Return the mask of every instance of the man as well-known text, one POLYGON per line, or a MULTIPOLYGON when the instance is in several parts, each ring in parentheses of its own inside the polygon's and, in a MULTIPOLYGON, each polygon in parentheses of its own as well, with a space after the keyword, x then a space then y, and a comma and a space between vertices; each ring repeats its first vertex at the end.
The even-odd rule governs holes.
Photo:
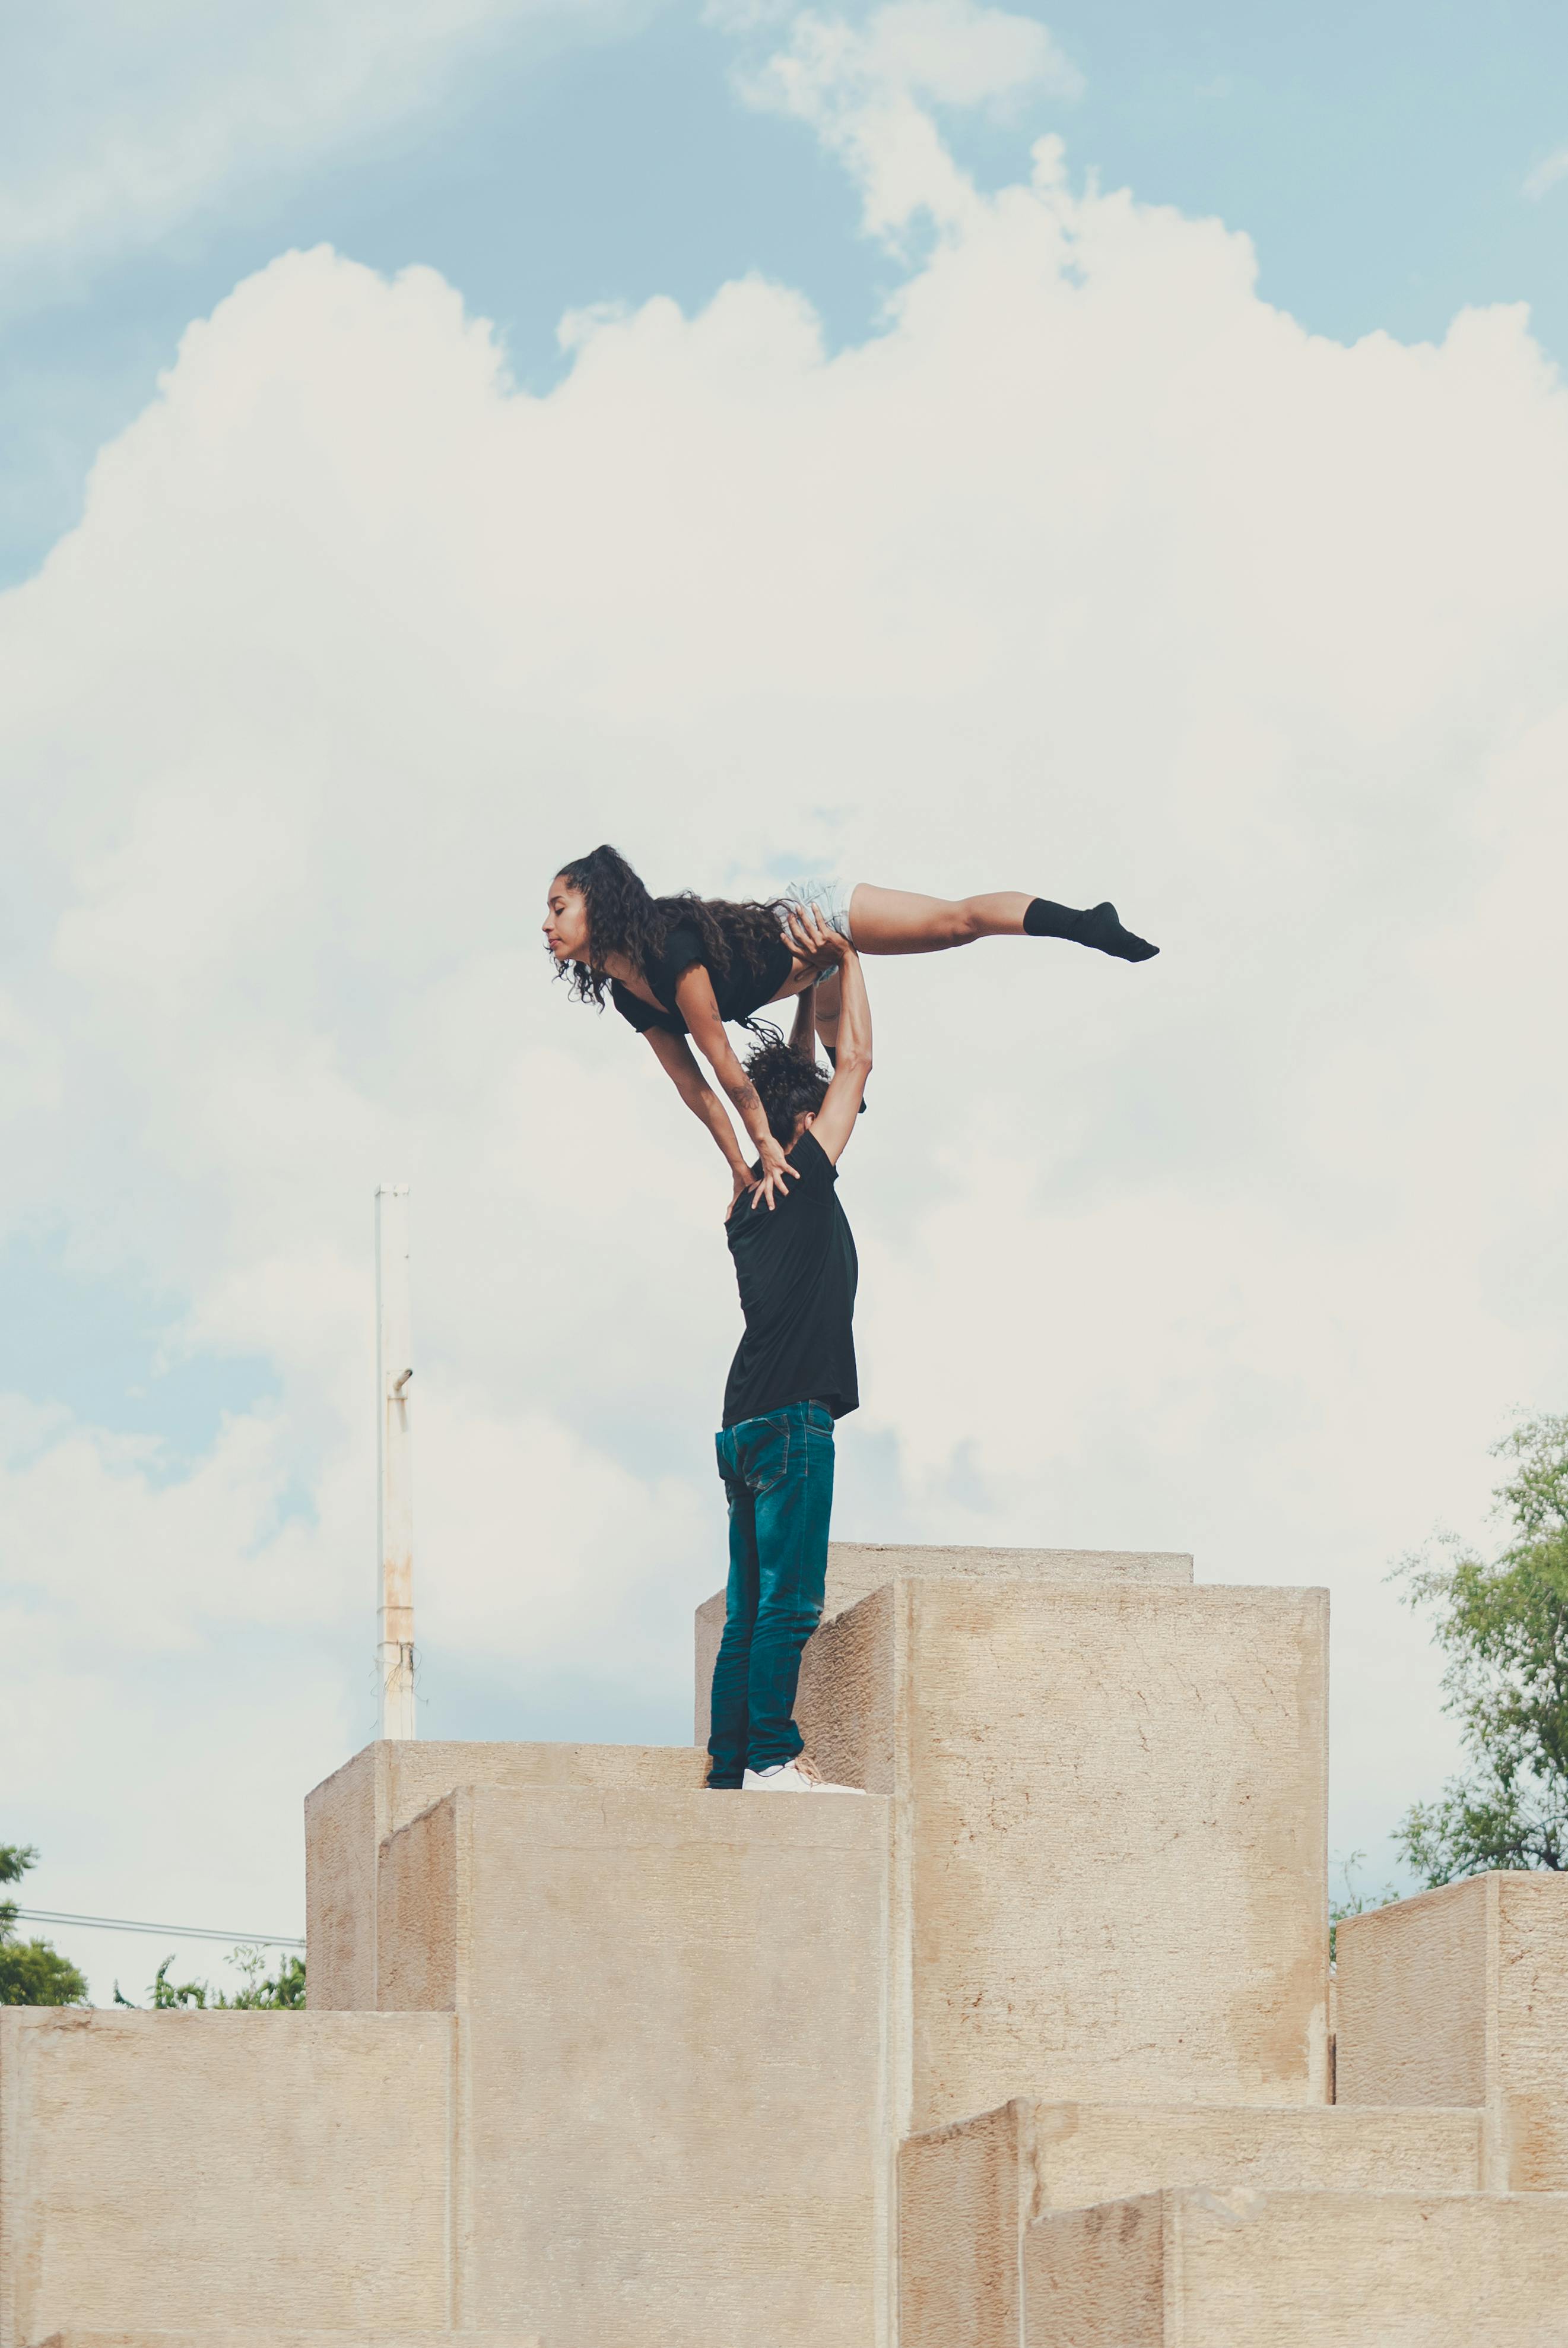
POLYGON ((834 1423, 858 1406, 852 1322, 858 1272, 854 1241, 835 1192, 837 1161, 854 1131, 871 1064, 871 1021, 861 966, 852 944, 808 908, 797 922, 822 965, 838 960, 841 1004, 835 1070, 830 1079, 815 1063, 809 989, 801 1004, 791 1045, 774 1040, 748 1055, 747 1074, 797 1177, 764 1211, 755 1192, 733 1203, 726 1227, 746 1326, 727 1381, 717 1454, 730 1509, 730 1561, 725 1626, 712 1679, 710 1787, 763 1792, 861 1793, 825 1782, 806 1756, 793 1714, 802 1653, 823 1612, 834 1472, 834 1423))

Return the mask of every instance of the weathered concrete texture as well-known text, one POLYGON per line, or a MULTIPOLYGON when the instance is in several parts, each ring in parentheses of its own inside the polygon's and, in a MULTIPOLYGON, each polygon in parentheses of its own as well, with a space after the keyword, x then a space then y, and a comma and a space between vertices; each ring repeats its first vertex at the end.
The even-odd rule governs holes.
POLYGON ((1049 2210, 1121 2202, 1166 2188, 1327 2189, 1433 2193, 1474 2192, 1480 2184, 1481 2115, 1475 2111, 1050 2105, 1017 2097, 997 2109, 906 2140, 899 2161, 900 2298, 904 2344, 941 2342, 944 2348, 1019 2336, 1021 2245, 1028 2226, 1049 2210))
POLYGON ((1025 2231, 1037 2212, 1034 2152, 1035 2105, 1031 2099, 1015 2098, 995 2109, 905 2141, 898 2164, 898 2348, 1018 2348, 1023 2319, 1021 2252, 1025 2231))
POLYGON ((1194 1564, 1191 1553, 841 1542, 830 1544, 825 1614, 838 1614, 885 1584, 907 1579, 1002 1581, 1020 1578, 1054 1583, 1135 1586, 1192 1586, 1194 1564))
POLYGON ((382 1995, 448 1993, 460 2012, 460 2304, 465 2326, 538 2331, 550 2348, 594 2348, 624 2338, 646 2348, 743 2348, 800 2338, 818 2348, 869 2348, 885 2334, 888 2243, 884 1963, 888 1837, 886 1804, 712 1794, 515 1790, 461 1788, 391 1838, 383 1868, 382 1995))
MULTIPOLYGON (((900 1544, 830 1543, 824 1609, 825 1624, 883 1586, 913 1577, 929 1580, 989 1581, 1030 1580, 1054 1583, 1088 1583, 1147 1587, 1192 1585, 1194 1566, 1191 1554, 900 1544)), ((725 1596, 722 1590, 697 1609, 695 1622, 694 1744, 705 1749, 710 1731, 711 1681, 724 1622, 725 1596)))
POLYGON ((1337 2094, 1340 2103, 1471 2104, 1487 2109, 1485 2182, 1495 2189, 1568 2191, 1568 1879, 1548 1874, 1491 1872, 1340 1922, 1337 1941, 1337 2094))
POLYGON ((209 2329, 178 2332, 159 2331, 108 2332, 73 2329, 53 2333, 39 2348, 544 2348, 537 2334, 434 2332, 412 2332, 384 2327, 354 2333, 265 2327, 241 2330, 209 2329))
POLYGON ((376 1855, 384 1838, 458 1785, 693 1787, 706 1776, 706 1755, 690 1748, 455 1741, 379 1741, 366 1747, 311 1793, 305 1802, 307 1948, 310 2005, 316 2010, 368 2010, 375 2005, 376 1855))
MULTIPOLYGON (((1026 2230, 1022 2256, 1023 2325, 942 2342, 943 2348, 1559 2348, 1568 2332, 1568 2199, 1553 2196, 1432 2196, 1184 2189, 1047 2216, 1026 2230)), ((907 2333, 900 2348, 938 2348, 934 2337, 907 2333)))
POLYGON ((906 2068, 905 2133, 999 2104, 1023 2082, 1054 2100, 1308 2104, 1327 2101, 1326 1795, 1327 1593, 1221 1587, 1153 1589, 909 1579, 883 1589, 822 1628, 806 1653, 796 1715, 826 1774, 895 1797, 894 1993, 906 2068))
POLYGON ((454 2027, 448 2017, 17 2010, 0 2013, 0 2348, 25 2348, 59 2329, 446 2329, 450 2320, 449 2161, 454 2027))

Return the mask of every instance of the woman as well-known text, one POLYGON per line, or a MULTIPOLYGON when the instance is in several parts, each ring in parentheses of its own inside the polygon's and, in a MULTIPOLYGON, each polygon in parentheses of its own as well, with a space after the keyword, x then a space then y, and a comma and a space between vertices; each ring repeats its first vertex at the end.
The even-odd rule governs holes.
POLYGON ((707 900, 687 892, 655 899, 619 852, 606 844, 562 867, 551 883, 543 929, 547 946, 576 998, 603 1007, 607 986, 614 1006, 648 1041, 688 1107, 711 1131, 733 1174, 733 1202, 753 1180, 728 1116, 703 1076, 687 1037, 700 1049, 752 1138, 763 1171, 753 1205, 774 1199, 794 1174, 723 1028, 726 1021, 750 1025, 762 1006, 815 991, 797 1010, 794 1043, 810 1051, 814 1018, 832 1056, 837 1027, 836 965, 826 932, 838 932, 864 955, 931 953, 1003 934, 1066 938, 1128 961, 1144 961, 1159 950, 1123 928, 1110 902, 1080 911, 1014 891, 948 901, 860 883, 846 893, 834 884, 794 889, 768 902, 707 900))

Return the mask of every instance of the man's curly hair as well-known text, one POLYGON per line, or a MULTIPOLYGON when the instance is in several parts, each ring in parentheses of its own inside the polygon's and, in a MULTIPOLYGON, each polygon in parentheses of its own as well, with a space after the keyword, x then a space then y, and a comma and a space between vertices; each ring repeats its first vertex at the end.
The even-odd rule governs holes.
POLYGON ((832 1078, 815 1060, 790 1047, 777 1030, 759 1022, 756 1031, 760 1040, 746 1055, 745 1072, 757 1093, 774 1138, 785 1148, 794 1140, 796 1120, 802 1113, 815 1115, 820 1110, 832 1078))
POLYGON ((653 897, 628 861, 612 846, 603 844, 558 868, 559 876, 584 894, 589 928, 588 959, 580 963, 557 963, 557 975, 566 979, 574 998, 603 1008, 608 983, 602 966, 606 954, 622 953, 644 978, 676 924, 684 923, 697 931, 709 968, 719 977, 737 967, 761 977, 781 940, 782 901, 708 900, 689 891, 653 897))

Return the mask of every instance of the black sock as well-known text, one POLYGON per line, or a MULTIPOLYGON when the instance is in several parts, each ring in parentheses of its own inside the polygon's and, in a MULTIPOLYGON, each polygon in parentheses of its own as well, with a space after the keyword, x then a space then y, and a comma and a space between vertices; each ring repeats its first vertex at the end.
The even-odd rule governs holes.
POLYGON ((1153 957, 1160 949, 1122 927, 1113 905, 1107 901, 1089 910, 1076 910, 1038 898, 1031 901, 1024 916, 1024 933, 1033 936, 1062 937, 1132 963, 1153 957))

